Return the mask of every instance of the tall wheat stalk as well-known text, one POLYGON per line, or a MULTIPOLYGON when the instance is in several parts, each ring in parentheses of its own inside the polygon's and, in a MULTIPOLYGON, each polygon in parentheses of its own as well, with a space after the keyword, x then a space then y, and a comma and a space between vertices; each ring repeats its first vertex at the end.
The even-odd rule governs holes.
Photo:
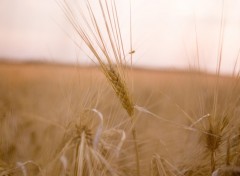
MULTIPOLYGON (((126 77, 124 73, 124 68, 126 64, 126 60, 125 49, 123 43, 121 31, 117 9, 116 5, 115 0, 98 0, 97 6, 100 12, 100 18, 96 13, 93 8, 93 4, 88 0, 86 0, 84 4, 85 10, 76 12, 73 8, 67 1, 63 0, 60 5, 64 12, 68 20, 71 24, 77 34, 97 60, 100 66, 102 71, 112 87, 122 106, 126 111, 131 119, 133 126, 132 131, 132 135, 134 140, 136 159, 136 165, 137 175, 139 176, 140 172, 139 155, 137 143, 137 136, 136 131, 134 125, 135 120, 134 113, 134 104, 125 81, 126 77)), ((130 42, 132 42, 132 33, 130 35, 130 42)), ((79 46, 77 41, 75 39, 75 43, 79 46)), ((131 27, 129 32, 131 33, 131 27)), ((131 45, 131 51, 132 49, 132 43, 131 45)), ((131 58, 132 60, 132 53, 131 58)), ((88 58, 92 59, 91 57, 88 58)))

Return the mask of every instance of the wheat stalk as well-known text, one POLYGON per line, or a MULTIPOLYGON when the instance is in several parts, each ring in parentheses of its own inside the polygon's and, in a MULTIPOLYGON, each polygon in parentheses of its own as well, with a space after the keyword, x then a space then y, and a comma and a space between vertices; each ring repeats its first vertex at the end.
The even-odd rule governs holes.
MULTIPOLYGON (((134 124, 134 106, 132 98, 130 95, 124 79, 123 72, 119 71, 123 69, 124 62, 126 63, 125 53, 122 39, 118 16, 116 5, 114 0, 104 1, 98 0, 98 6, 100 10, 102 19, 102 24, 98 21, 96 13, 95 13, 89 0, 87 0, 85 5, 86 5, 86 14, 80 13, 81 20, 83 23, 83 25, 79 25, 81 24, 77 14, 75 14, 71 6, 65 1, 60 4, 68 20, 71 24, 78 35, 84 42, 90 51, 96 58, 105 76, 111 85, 122 106, 127 112, 133 124, 134 124), (114 64, 118 64, 116 68, 114 68, 114 64)), ((132 135, 135 142, 134 142, 136 154, 136 159, 137 175, 140 175, 139 153, 138 151, 136 131, 134 127, 132 129, 132 135)), ((132 44, 131 47, 132 50, 132 44)))

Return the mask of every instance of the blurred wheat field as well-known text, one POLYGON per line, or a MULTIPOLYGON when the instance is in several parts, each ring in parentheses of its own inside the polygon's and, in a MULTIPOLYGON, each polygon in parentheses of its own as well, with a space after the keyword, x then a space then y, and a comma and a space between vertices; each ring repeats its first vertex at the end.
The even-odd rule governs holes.
MULTIPOLYGON (((103 116, 103 134, 105 141, 110 142, 109 147, 105 149, 110 163, 120 172, 115 175, 135 175, 134 164, 134 150, 130 133, 131 124, 126 113, 106 81, 97 67, 84 67, 41 64, 2 64, 0 66, 0 135, 0 175, 72 175, 71 147, 62 155, 61 150, 73 133, 71 129, 75 126, 73 122, 85 115, 96 116, 92 113, 83 113, 87 109, 97 109, 103 116), (110 133, 112 129, 125 132, 126 138, 116 159, 109 155, 113 152, 111 147, 121 139, 121 135, 110 133)), ((136 112, 136 130, 138 134, 138 141, 141 171, 141 175, 211 175, 211 161, 207 148, 209 121, 213 113, 214 95, 217 76, 190 71, 165 71, 134 69, 129 73, 128 85, 134 84, 131 90, 133 98, 137 105, 146 109, 157 116, 157 118, 148 113, 136 112)), ((226 118, 228 122, 221 135, 221 144, 215 153, 215 169, 227 168, 239 167, 239 151, 240 147, 239 134, 239 88, 237 79, 229 76, 221 76, 219 80, 219 97, 217 105, 217 116, 226 118)), ((93 124, 93 132, 92 137, 96 132, 96 125, 93 124)), ((99 175, 113 175, 106 171, 99 175)))

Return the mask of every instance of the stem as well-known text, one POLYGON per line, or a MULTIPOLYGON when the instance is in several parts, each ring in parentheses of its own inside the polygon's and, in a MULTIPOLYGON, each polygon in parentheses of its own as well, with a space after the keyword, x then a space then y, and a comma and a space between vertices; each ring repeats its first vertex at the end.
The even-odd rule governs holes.
POLYGON ((77 176, 78 174, 78 160, 79 150, 80 142, 78 142, 76 147, 75 160, 74 172, 74 176, 77 176))
POLYGON ((226 159, 226 165, 229 166, 230 166, 230 137, 229 135, 227 142, 227 146, 226 159))
POLYGON ((132 42, 132 13, 131 0, 130 1, 130 51, 131 55, 130 53, 131 59, 131 67, 132 65, 132 53, 131 52, 133 51, 132 42))
POLYGON ((213 151, 211 151, 211 172, 212 174, 215 170, 215 152, 213 151))
POLYGON ((137 138, 136 131, 135 127, 133 127, 132 132, 132 134, 134 142, 135 152, 136 166, 137 176, 140 176, 140 167, 139 158, 139 154, 137 142, 137 138))

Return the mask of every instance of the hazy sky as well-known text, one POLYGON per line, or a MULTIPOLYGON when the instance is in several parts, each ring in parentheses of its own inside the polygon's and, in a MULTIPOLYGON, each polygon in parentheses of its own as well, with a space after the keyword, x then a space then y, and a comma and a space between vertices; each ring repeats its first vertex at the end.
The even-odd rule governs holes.
MULTIPOLYGON (((224 1, 224 23, 223 56, 222 71, 231 71, 237 56, 240 45, 240 0, 136 0, 132 0, 133 40, 133 46, 136 51, 134 58, 134 65, 168 68, 188 67, 189 63, 193 64, 196 59, 196 41, 195 24, 196 24, 199 52, 200 64, 203 69, 214 70, 216 67, 222 7, 224 1)), ((69 38, 66 32, 71 33, 70 27, 66 22, 55 0, 0 0, 0 57, 4 58, 25 59, 40 59, 48 61, 75 62, 79 57, 79 62, 90 62, 87 58, 80 56, 78 49, 69 38)), ((128 25, 129 19, 129 0, 116 0, 119 10, 119 14, 122 26, 123 36, 128 36, 129 29, 128 25), (126 20, 126 25, 123 24, 126 20)), ((127 41, 124 45, 128 46, 127 41)))

